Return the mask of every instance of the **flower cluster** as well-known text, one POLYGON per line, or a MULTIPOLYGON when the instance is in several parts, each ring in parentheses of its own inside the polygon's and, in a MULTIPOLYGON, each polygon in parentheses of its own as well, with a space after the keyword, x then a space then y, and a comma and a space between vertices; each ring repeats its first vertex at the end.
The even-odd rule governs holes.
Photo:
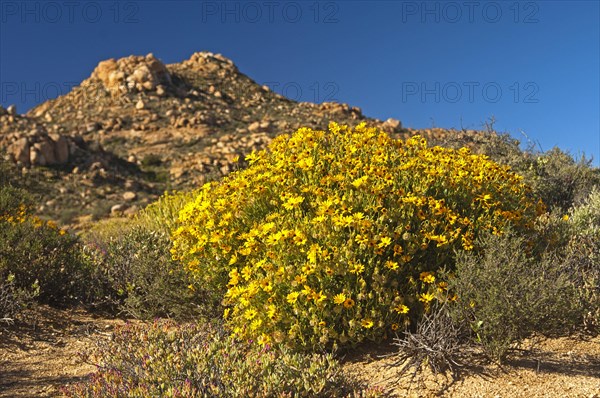
POLYGON ((44 221, 38 217, 29 213, 28 209, 25 205, 21 204, 18 208, 13 211, 8 211, 0 214, 0 223, 6 223, 10 225, 16 225, 20 224, 29 223, 35 228, 39 228, 46 227, 50 230, 57 231, 61 235, 66 235, 66 230, 58 228, 57 223, 51 220, 44 221))
POLYGON ((520 176, 480 155, 471 154, 468 149, 455 150, 428 146, 423 138, 415 136, 405 141, 392 139, 387 134, 361 124, 354 128, 331 123, 327 132, 301 128, 295 134, 278 136, 266 150, 247 155, 249 167, 231 174, 221 182, 205 184, 179 214, 179 226, 173 233, 172 255, 183 262, 199 283, 222 291, 225 317, 235 335, 255 339, 261 343, 283 342, 296 347, 314 347, 380 338, 427 310, 432 300, 448 298, 447 285, 435 275, 443 267, 451 267, 454 250, 475 250, 476 238, 484 229, 500 235, 508 225, 518 229, 529 229, 542 205, 534 202, 520 176))

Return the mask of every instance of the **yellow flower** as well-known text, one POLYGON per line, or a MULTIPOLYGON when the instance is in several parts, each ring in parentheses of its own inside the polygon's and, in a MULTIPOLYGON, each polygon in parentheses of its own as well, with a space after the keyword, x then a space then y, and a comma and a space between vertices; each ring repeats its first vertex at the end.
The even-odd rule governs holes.
POLYGON ((426 283, 430 284, 435 282, 435 276, 430 272, 422 272, 420 275, 420 280, 426 283))
POLYGON ((366 318, 361 321, 361 325, 365 328, 369 329, 373 327, 374 323, 371 319, 366 318))
POLYGON ((312 288, 310 286, 304 285, 304 289, 300 293, 306 296, 310 299, 313 296, 314 292, 312 288))
POLYGON ((288 210, 291 210, 297 207, 304 201, 304 197, 300 196, 294 196, 296 197, 291 197, 286 200, 283 204, 284 208, 288 210))
POLYGON ((344 306, 347 310, 348 309, 352 308, 355 304, 354 300, 350 298, 347 298, 344 302, 344 306))
POLYGON ((387 262, 386 260, 385 266, 391 270, 395 270, 398 269, 398 263, 393 261, 388 260, 387 262))
POLYGON ((380 248, 386 247, 390 245, 391 243, 391 238, 389 237, 382 237, 380 240, 380 241, 377 246, 380 248))
POLYGON ((251 278, 252 274, 252 270, 249 266, 245 266, 242 270, 242 277, 247 281, 251 278))
POLYGON ((228 284, 234 286, 238 284, 239 282, 239 274, 237 269, 234 269, 229 273, 230 279, 228 284))
POLYGON ((409 312, 409 307, 405 306, 407 305, 400 304, 396 306, 395 305, 394 309, 397 313, 401 314, 405 314, 409 312))
POLYGON ((431 293, 424 293, 419 296, 419 301, 426 303, 428 303, 432 301, 434 299, 435 295, 431 293))
POLYGON ((287 295, 287 302, 291 304, 295 304, 300 294, 300 292, 292 292, 287 295))
POLYGON ((353 186, 357 188, 358 188, 366 183, 368 179, 368 176, 364 176, 354 180, 352 183, 353 186))
POLYGON ((394 322, 391 326, 391 327, 393 331, 397 331, 399 329, 399 325, 395 323, 394 322))
POLYGON ((257 311, 253 309, 249 309, 245 311, 244 316, 247 320, 251 320, 257 315, 257 311))
POLYGON ((249 164, 252 164, 256 162, 260 157, 256 151, 253 151, 253 152, 245 157, 245 160, 249 162, 249 164))
POLYGON ((277 309, 275 305, 272 304, 268 306, 267 315, 270 319, 274 319, 276 317, 277 309))
POLYGON ((327 297, 321 290, 319 293, 314 293, 313 296, 315 303, 320 303, 324 301, 327 297))
POLYGON ((448 288, 448 283, 443 281, 438 283, 438 291, 442 292, 447 290, 448 288))
POLYGON ((260 345, 264 346, 270 343, 271 339, 269 336, 263 333, 258 337, 257 341, 260 345))
POLYGON ((333 300, 336 305, 340 305, 345 303, 346 297, 344 293, 340 293, 336 295, 335 295, 333 300))
POLYGON ((364 265, 363 265, 359 263, 351 263, 349 267, 349 272, 353 274, 359 274, 363 272, 364 270, 364 265))

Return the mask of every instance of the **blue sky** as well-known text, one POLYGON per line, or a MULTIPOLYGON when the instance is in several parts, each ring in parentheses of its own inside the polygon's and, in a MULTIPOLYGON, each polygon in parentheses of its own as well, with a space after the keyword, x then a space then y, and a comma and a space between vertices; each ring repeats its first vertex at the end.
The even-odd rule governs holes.
POLYGON ((0 102, 4 107, 15 103, 20 113, 45 100, 67 92, 74 85, 88 77, 98 62, 105 59, 152 52, 166 63, 180 62, 196 51, 213 51, 232 59, 243 73, 293 99, 317 102, 334 100, 362 108, 364 114, 382 119, 397 118, 410 127, 480 128, 492 115, 496 120, 495 128, 523 140, 525 135, 547 150, 556 145, 577 156, 584 153, 595 158, 594 165, 600 158, 600 2, 596 1, 292 1, 113 1, 18 1, 0 0, 0 102))

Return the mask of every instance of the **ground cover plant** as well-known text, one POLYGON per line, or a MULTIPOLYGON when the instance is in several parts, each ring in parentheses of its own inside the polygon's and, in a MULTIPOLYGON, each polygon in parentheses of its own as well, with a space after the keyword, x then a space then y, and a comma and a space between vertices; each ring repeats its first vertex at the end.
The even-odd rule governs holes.
POLYGON ((315 354, 300 354, 273 346, 258 347, 250 342, 237 341, 229 337, 218 324, 192 324, 180 325, 166 321, 157 321, 150 325, 128 325, 116 331, 110 341, 100 342, 96 350, 84 356, 85 360, 97 365, 99 370, 88 383, 76 385, 65 390, 67 397, 104 397, 108 396, 141 397, 157 396, 166 397, 328 397, 336 396, 379 397, 378 389, 362 389, 341 373, 340 365, 331 355, 315 354))

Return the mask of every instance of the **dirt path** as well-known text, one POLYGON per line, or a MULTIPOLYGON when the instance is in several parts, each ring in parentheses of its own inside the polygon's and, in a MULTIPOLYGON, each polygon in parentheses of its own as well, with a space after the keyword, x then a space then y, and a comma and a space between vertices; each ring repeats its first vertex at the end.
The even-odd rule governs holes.
POLYGON ((59 310, 45 306, 41 306, 25 313, 21 320, 11 325, 0 325, 0 397, 61 397, 60 387, 81 380, 95 370, 93 366, 83 363, 79 358, 78 353, 89 347, 94 340, 107 337, 114 326, 125 322, 118 320, 97 318, 82 310, 59 310))
MULTIPOLYGON (((600 336, 592 338, 573 337, 545 340, 539 343, 534 351, 523 351, 502 368, 487 364, 480 364, 465 373, 460 380, 450 385, 443 376, 434 376, 424 371, 412 385, 403 380, 398 384, 396 369, 387 367, 392 359, 379 359, 380 351, 365 351, 344 365, 345 369, 373 385, 378 385, 392 397, 461 397, 502 398, 569 397, 600 398, 600 336)), ((108 337, 114 326, 125 323, 120 320, 100 318, 81 310, 58 310, 43 305, 27 312, 22 320, 9 326, 0 325, 0 397, 61 397, 60 387, 81 380, 95 370, 93 366, 83 363, 77 354, 91 346, 94 340, 108 337)))
POLYGON ((434 375, 428 370, 418 373, 411 384, 408 380, 410 373, 399 380, 397 368, 388 366, 395 361, 391 358, 379 359, 379 356, 369 358, 368 354, 363 358, 346 365, 347 370, 367 382, 381 387, 392 397, 414 397, 505 398, 537 398, 548 397, 565 398, 569 397, 600 398, 600 336, 592 337, 571 337, 539 340, 533 348, 513 353, 507 363, 501 367, 491 364, 480 355, 469 355, 469 365, 458 380, 454 381, 441 375, 434 375))

